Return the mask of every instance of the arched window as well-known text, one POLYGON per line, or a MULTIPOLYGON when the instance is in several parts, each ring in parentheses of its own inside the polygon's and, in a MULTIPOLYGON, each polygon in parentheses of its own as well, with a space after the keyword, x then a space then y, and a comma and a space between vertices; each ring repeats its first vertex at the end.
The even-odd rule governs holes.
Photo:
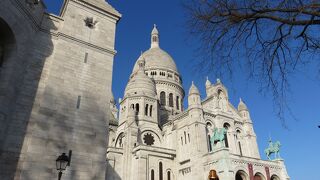
POLYGON ((149 115, 148 114, 148 104, 146 104, 145 109, 145 116, 149 115))
POLYGON ((172 107, 173 107, 173 94, 171 92, 169 95, 169 106, 172 107))
POLYGON ((159 162, 159 180, 163 180, 163 167, 162 162, 159 162))
POLYGON ((185 144, 187 143, 186 136, 186 132, 184 130, 184 134, 185 144))
POLYGON ((210 140, 211 136, 210 132, 211 134, 212 124, 209 122, 207 122, 206 127, 207 140, 208 150, 210 153, 212 150, 212 145, 210 140))
POLYGON ((240 130, 236 130, 236 139, 238 143, 238 147, 240 156, 242 156, 243 155, 242 150, 241 142, 240 141, 241 131, 240 130))
POLYGON ((140 114, 139 113, 139 104, 137 103, 135 107, 136 107, 136 115, 140 114))
POLYGON ((157 37, 155 36, 152 37, 153 42, 157 42, 157 37))
POLYGON ((151 118, 152 114, 152 105, 150 105, 149 115, 151 118))
POLYGON ((134 111, 134 104, 131 104, 131 107, 134 111))
POLYGON ((228 142, 228 131, 230 127, 230 124, 226 123, 225 122, 223 126, 227 131, 225 135, 224 134, 225 142, 225 147, 229 147, 228 142))
POLYGON ((169 170, 167 173, 167 180, 171 180, 171 172, 169 170))
POLYGON ((164 91, 163 90, 160 94, 160 104, 165 106, 166 104, 166 95, 164 91))
POLYGON ((190 134, 188 132, 188 140, 190 144, 190 134))
POLYGON ((181 136, 181 145, 183 145, 183 138, 181 136))
POLYGON ((154 180, 154 170, 152 168, 151 173, 151 180, 154 180))
POLYGON ((179 100, 180 102, 179 97, 178 95, 176 98, 176 107, 178 111, 179 109, 179 100))

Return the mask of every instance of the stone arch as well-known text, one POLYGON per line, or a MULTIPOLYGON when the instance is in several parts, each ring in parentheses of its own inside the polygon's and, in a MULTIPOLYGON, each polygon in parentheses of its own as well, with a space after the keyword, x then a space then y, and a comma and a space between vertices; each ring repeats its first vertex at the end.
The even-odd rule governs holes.
POLYGON ((7 59, 13 54, 16 49, 16 41, 15 36, 12 30, 8 24, 1 18, 0 19, 0 68, 5 65, 7 59))
POLYGON ((274 174, 272 175, 270 180, 280 180, 279 176, 278 176, 274 174))
POLYGON ((245 171, 241 170, 238 170, 235 175, 235 180, 249 180, 249 176, 248 175, 245 171))
POLYGON ((115 143, 115 147, 121 148, 122 146, 123 148, 123 144, 124 138, 125 136, 123 132, 121 132, 117 137, 115 143))
POLYGON ((263 174, 259 172, 257 172, 254 176, 254 180, 266 180, 263 174))

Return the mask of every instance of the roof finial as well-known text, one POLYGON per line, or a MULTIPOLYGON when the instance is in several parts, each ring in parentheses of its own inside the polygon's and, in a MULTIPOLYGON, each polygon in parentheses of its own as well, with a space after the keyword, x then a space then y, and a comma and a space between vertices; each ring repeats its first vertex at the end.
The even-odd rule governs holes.
POLYGON ((206 80, 206 84, 205 82, 206 88, 209 88, 211 85, 211 83, 207 75, 206 80))
POLYGON ((152 31, 151 34, 151 48, 154 48, 159 47, 159 33, 156 25, 155 23, 152 31))

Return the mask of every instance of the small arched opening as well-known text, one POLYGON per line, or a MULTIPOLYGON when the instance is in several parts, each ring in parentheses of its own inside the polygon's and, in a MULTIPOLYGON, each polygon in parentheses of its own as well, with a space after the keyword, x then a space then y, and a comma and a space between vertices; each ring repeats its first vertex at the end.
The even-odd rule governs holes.
POLYGON ((169 95, 169 106, 172 107, 173 107, 173 94, 171 92, 169 95))
POLYGON ((160 92, 160 105, 164 105, 165 107, 166 103, 166 95, 164 91, 160 92))
POLYGON ((171 171, 167 171, 167 180, 171 180, 171 171))
POLYGON ((150 104, 149 116, 152 117, 152 110, 153 106, 151 105, 150 104))
POLYGON ((235 176, 235 180, 249 180, 247 173, 242 170, 241 170, 237 171, 237 172, 235 176))
POLYGON ((259 173, 259 172, 254 175, 254 180, 265 180, 265 178, 262 173, 259 173))
POLYGON ((145 107, 145 116, 149 115, 148 114, 148 104, 146 104, 145 107))
POLYGON ((272 175, 270 180, 280 180, 280 178, 276 175, 272 175))
POLYGON ((163 180, 163 166, 162 162, 159 162, 159 180, 163 180))
POLYGON ((211 135, 213 127, 211 123, 209 122, 206 123, 206 128, 207 140, 208 152, 211 152, 212 150, 212 144, 210 140, 211 139, 211 135))
POLYGON ((179 107, 180 102, 179 104, 180 99, 179 96, 176 96, 176 106, 177 110, 181 109, 179 107))
POLYGON ((225 147, 227 147, 228 149, 229 145, 228 138, 228 133, 230 129, 230 124, 228 123, 224 123, 223 127, 227 130, 226 134, 224 134, 225 142, 225 147))
POLYGON ((154 171, 155 170, 151 169, 151 180, 155 180, 154 171))
POLYGON ((241 139, 240 141, 241 137, 241 132, 238 128, 238 130, 236 130, 236 138, 239 154, 241 157, 243 155, 242 148, 241 139))
POLYGON ((140 104, 136 103, 135 108, 136 115, 140 114, 139 113, 139 105, 140 104))

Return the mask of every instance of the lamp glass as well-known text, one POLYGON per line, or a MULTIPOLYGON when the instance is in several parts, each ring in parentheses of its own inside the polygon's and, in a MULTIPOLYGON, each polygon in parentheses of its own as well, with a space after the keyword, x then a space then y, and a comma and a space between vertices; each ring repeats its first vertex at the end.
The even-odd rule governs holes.
POLYGON ((65 155, 65 153, 61 153, 63 154, 59 156, 56 160, 56 166, 57 170, 62 171, 64 171, 66 168, 68 164, 69 160, 68 156, 65 155))

